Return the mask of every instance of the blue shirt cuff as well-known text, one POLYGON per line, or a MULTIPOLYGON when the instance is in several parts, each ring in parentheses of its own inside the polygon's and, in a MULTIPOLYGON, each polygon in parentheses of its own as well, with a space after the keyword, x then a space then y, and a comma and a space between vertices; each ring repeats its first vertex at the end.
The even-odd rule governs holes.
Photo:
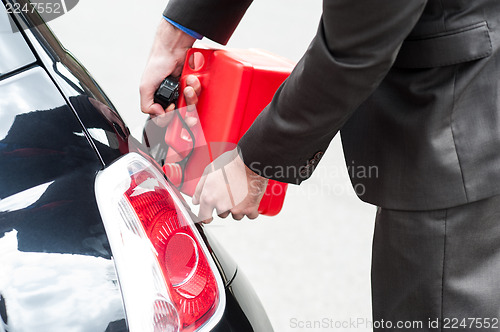
POLYGON ((200 34, 196 32, 181 25, 165 16, 162 17, 166 20, 171 24, 182 31, 196 39, 200 39, 199 40, 203 38, 203 35, 200 34))

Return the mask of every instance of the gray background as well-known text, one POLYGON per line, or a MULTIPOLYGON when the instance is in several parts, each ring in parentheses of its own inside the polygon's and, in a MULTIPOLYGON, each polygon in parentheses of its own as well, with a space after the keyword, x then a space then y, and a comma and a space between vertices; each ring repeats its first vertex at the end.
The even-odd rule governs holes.
MULTIPOLYGON (((300 186, 290 186, 283 211, 276 218, 261 217, 254 221, 216 220, 209 226, 249 278, 267 311, 276 331, 315 331, 334 330, 329 324, 319 328, 300 328, 294 323, 327 319, 339 323, 371 319, 369 276, 371 244, 375 208, 359 201, 354 194, 348 179, 339 141, 336 137, 312 178, 300 186)), ((146 117, 140 112, 138 89, 139 81, 146 62, 156 27, 167 0, 132 1, 84 0, 65 15, 49 23, 63 44, 86 66, 110 97, 135 134, 139 133, 146 117)), ((301 57, 315 33, 321 13, 321 2, 317 0, 256 0, 234 34, 229 46, 237 48, 261 48, 296 61, 301 57)), ((368 330, 363 322, 355 330, 368 330)), ((204 39, 205 44, 216 45, 204 39)))

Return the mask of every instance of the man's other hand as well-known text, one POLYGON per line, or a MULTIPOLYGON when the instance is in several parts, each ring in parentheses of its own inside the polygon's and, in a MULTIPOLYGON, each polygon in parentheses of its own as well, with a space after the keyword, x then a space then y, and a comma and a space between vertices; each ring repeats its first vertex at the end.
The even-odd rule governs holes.
POLYGON ((140 87, 141 111, 152 116, 157 116, 166 113, 171 107, 173 111, 174 106, 170 106, 166 111, 160 104, 154 103, 154 94, 165 77, 171 75, 176 76, 180 76, 188 49, 192 47, 195 39, 172 25, 163 18, 158 27, 151 52, 141 80, 140 87))
POLYGON ((258 208, 267 186, 268 179, 262 177, 256 174, 245 165, 236 148, 222 155, 209 165, 207 166, 203 175, 198 184, 193 197, 193 204, 197 205, 200 204, 199 215, 199 220, 207 223, 213 220, 212 215, 214 208, 220 217, 225 218, 231 213, 235 220, 241 220, 245 215, 250 219, 256 219, 259 215, 258 208))

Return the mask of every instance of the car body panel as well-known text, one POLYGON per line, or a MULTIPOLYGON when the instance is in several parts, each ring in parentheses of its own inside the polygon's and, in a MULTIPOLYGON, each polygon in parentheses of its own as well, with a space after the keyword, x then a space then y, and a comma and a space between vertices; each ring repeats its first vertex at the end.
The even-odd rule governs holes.
MULTIPOLYGON (((120 156, 128 152, 128 141, 130 133, 123 120, 113 105, 96 82, 87 71, 60 43, 53 33, 36 12, 20 12, 12 15, 13 19, 21 31, 30 47, 34 51, 41 66, 45 69, 55 85, 70 107, 81 124, 103 165, 108 165, 120 156), (91 100, 92 105, 80 102, 84 95, 91 100), (97 128, 101 133, 96 135, 90 131, 86 130, 91 128, 97 128), (102 139, 104 133, 107 139, 102 139)), ((16 1, 22 4, 27 1, 16 1)), ((15 1, 7 1, 12 3, 15 1)))
POLYGON ((0 133, 0 291, 6 311, 1 323, 8 326, 8 332, 25 331, 103 331, 122 322, 122 331, 126 331, 125 316, 118 282, 107 239, 96 205, 93 186, 95 175, 102 165, 75 116, 44 70, 35 65, 16 74, 0 80, 1 119, 0 133))

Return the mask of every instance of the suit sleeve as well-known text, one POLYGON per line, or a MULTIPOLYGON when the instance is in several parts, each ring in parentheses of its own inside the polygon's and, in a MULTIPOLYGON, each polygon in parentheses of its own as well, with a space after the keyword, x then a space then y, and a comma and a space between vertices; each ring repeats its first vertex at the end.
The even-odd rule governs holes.
POLYGON ((361 103, 375 90, 392 66, 403 41, 413 28, 423 11, 427 0, 385 0, 381 1, 365 0, 324 0, 322 16, 317 34, 290 76, 277 91, 272 101, 262 112, 238 144, 245 164, 258 174, 278 181, 298 184, 309 177, 332 139, 361 103))
POLYGON ((226 44, 253 0, 170 0, 163 14, 168 18, 178 23, 183 26, 203 35, 204 36, 221 44, 226 44))

